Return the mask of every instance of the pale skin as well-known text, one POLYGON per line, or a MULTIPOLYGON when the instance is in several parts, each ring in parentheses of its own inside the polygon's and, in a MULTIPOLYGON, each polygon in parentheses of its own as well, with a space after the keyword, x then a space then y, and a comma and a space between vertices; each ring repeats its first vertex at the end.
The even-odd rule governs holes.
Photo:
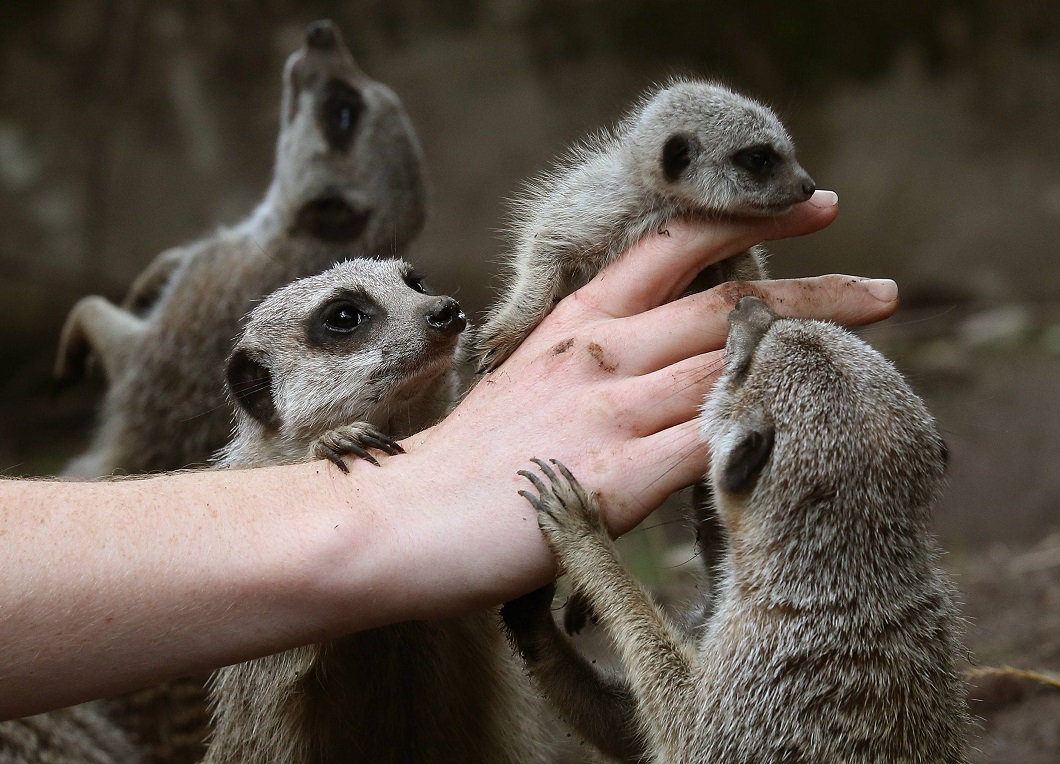
MULTIPOLYGON (((630 530, 670 494, 702 477, 709 459, 694 422, 700 403, 720 370, 728 312, 743 293, 729 285, 671 302, 703 267, 761 241, 811 233, 831 223, 839 208, 830 192, 820 192, 777 219, 673 225, 637 245, 582 289, 563 301, 500 368, 485 377, 443 422, 403 442, 406 454, 381 460, 381 467, 351 460, 349 476, 325 462, 250 470, 193 472, 143 479, 88 484, 13 480, 0 483, 0 718, 23 716, 392 622, 454 616, 511 599, 543 585, 555 575, 554 560, 538 529, 536 513, 518 493, 527 483, 516 474, 540 453, 564 462, 588 490, 606 497, 607 523, 616 536, 630 530)), ((898 307, 894 282, 841 276, 755 283, 753 289, 783 315, 862 325, 886 318, 898 307)))

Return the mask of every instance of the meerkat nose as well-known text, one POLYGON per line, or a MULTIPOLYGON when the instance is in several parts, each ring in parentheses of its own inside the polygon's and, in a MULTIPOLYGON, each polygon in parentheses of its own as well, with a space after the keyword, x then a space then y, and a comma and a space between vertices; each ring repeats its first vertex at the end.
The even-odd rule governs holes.
POLYGON ((324 49, 334 47, 337 39, 335 30, 335 26, 332 21, 326 19, 316 21, 310 24, 306 32, 306 45, 313 48, 324 49))
POLYGON ((458 334, 466 328, 467 323, 466 318, 457 301, 450 297, 444 297, 428 312, 425 318, 429 326, 447 334, 458 334))
POLYGON ((806 176, 801 185, 801 189, 806 199, 808 199, 812 196, 816 189, 816 185, 812 178, 806 176))

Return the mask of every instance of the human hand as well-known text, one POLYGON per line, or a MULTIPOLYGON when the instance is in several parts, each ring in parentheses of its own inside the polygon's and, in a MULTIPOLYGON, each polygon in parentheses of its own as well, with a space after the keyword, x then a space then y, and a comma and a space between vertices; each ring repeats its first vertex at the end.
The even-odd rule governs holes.
POLYGON ((557 459, 567 465, 587 489, 603 498, 610 530, 618 535, 631 529, 671 493, 703 477, 709 458, 695 422, 703 399, 722 369, 728 313, 742 296, 758 295, 783 316, 833 320, 850 326, 871 323, 891 315, 898 305, 894 282, 835 275, 783 281, 725 283, 708 291, 674 300, 703 268, 765 240, 811 233, 829 224, 839 211, 832 193, 819 191, 809 201, 776 218, 670 224, 664 232, 647 237, 578 291, 562 301, 504 364, 484 377, 445 420, 405 442, 404 468, 419 467, 423 492, 444 508, 420 520, 426 533, 437 522, 437 532, 463 540, 448 550, 449 561, 472 550, 498 550, 474 561, 501 591, 507 579, 524 577, 528 566, 547 572, 551 558, 537 532, 536 516, 517 493, 526 485, 516 474, 534 455, 557 459), (526 566, 512 565, 512 549, 527 554, 526 566))

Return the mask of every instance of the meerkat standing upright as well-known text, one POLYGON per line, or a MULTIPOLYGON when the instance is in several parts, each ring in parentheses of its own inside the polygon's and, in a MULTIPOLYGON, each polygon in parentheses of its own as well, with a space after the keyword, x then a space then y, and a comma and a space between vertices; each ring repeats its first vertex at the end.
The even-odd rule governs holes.
POLYGON ((66 469, 69 477, 97 477, 118 470, 133 474, 181 468, 204 461, 227 440, 229 425, 224 399, 223 368, 243 316, 260 298, 293 279, 317 273, 352 255, 395 257, 419 231, 425 218, 425 177, 422 150, 399 100, 389 88, 368 78, 355 63, 333 23, 324 20, 308 27, 304 46, 286 61, 274 176, 264 200, 245 222, 187 247, 162 253, 137 281, 121 309, 100 297, 87 297, 74 306, 62 334, 56 369, 59 380, 76 378, 87 354, 95 355, 109 382, 98 431, 89 451, 66 469))
MULTIPOLYGON (((422 151, 411 124, 394 92, 361 72, 332 22, 318 21, 307 28, 304 45, 285 62, 274 176, 264 199, 247 220, 199 242, 161 253, 134 284, 120 309, 101 297, 86 297, 74 306, 63 330, 56 367, 59 381, 76 379, 88 355, 94 355, 109 382, 98 431, 88 451, 67 467, 66 476, 91 478, 122 471, 132 474, 175 469, 206 462, 228 439, 231 425, 225 398, 224 367, 243 317, 263 296, 296 278, 317 273, 352 255, 397 256, 419 231, 425 218, 426 184, 422 151)), ((204 677, 177 680, 107 701, 111 713, 149 753, 149 760, 188 764, 201 760, 207 715, 204 677)))
MULTIPOLYGON (((811 196, 816 186, 796 160, 793 144, 779 118, 767 107, 717 84, 693 80, 677 80, 646 97, 617 127, 577 147, 552 170, 530 183, 523 196, 513 203, 510 260, 511 280, 500 302, 492 308, 477 340, 484 370, 498 366, 562 298, 579 288, 630 246, 677 217, 777 215, 811 196)), ((753 250, 708 268, 693 286, 702 290, 725 281, 759 279, 765 275, 761 252, 753 250)))
MULTIPOLYGON (((386 626, 221 669, 211 684, 216 719, 206 758, 207 764, 258 762, 300 764, 352 761, 430 764, 434 762, 544 763, 546 755, 541 703, 523 673, 521 663, 506 642, 495 611, 485 611, 460 618, 386 626)), ((454 299, 427 295, 407 264, 399 261, 351 261, 278 290, 253 311, 229 361, 227 379, 238 408, 237 433, 218 459, 221 467, 244 467, 326 456, 334 461, 342 454, 376 446, 391 454, 397 449, 387 436, 399 437, 423 427, 455 401, 455 358, 465 319, 454 299)))
POLYGON ((894 367, 863 342, 832 323, 780 319, 758 298, 743 298, 730 316, 726 370, 705 403, 702 425, 713 455, 710 477, 730 542, 718 607, 696 641, 683 636, 621 566, 596 503, 561 464, 537 461, 548 482, 527 471, 539 494, 523 493, 537 509, 543 533, 575 588, 584 593, 617 647, 626 679, 604 678, 574 652, 551 619, 544 596, 532 595, 507 613, 519 644, 554 704, 583 723, 582 731, 624 759, 666 762, 865 764, 880 762, 964 764, 969 721, 958 663, 965 657, 951 583, 937 566, 939 551, 929 531, 930 513, 942 492, 947 452, 934 420, 894 367), (625 736, 613 732, 628 722, 625 736), (594 712, 583 708, 596 697, 594 712), (584 706, 569 709, 573 697, 584 706))

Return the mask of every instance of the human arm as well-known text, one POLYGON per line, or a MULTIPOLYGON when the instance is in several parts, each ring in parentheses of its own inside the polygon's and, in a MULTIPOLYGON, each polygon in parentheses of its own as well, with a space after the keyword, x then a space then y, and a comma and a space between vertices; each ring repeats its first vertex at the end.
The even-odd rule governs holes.
POLYGON ((516 474, 534 454, 547 453, 566 462, 589 490, 608 495, 609 523, 616 534, 630 529, 671 493, 703 475, 707 459, 693 420, 718 368, 728 310, 748 289, 762 295, 782 314, 868 324, 894 312, 895 297, 880 302, 850 276, 732 285, 670 303, 702 267, 763 239, 810 233, 832 221, 836 208, 806 204, 770 221, 676 225, 631 250, 586 287, 562 302, 504 365, 481 381, 445 421, 403 442, 407 453, 376 466, 352 461, 349 477, 325 462, 241 471, 212 471, 101 483, 0 481, 0 555, 5 567, 0 592, 0 716, 24 715, 395 621, 452 616, 513 598, 547 582, 555 571, 531 509, 517 494, 523 484, 516 474))

